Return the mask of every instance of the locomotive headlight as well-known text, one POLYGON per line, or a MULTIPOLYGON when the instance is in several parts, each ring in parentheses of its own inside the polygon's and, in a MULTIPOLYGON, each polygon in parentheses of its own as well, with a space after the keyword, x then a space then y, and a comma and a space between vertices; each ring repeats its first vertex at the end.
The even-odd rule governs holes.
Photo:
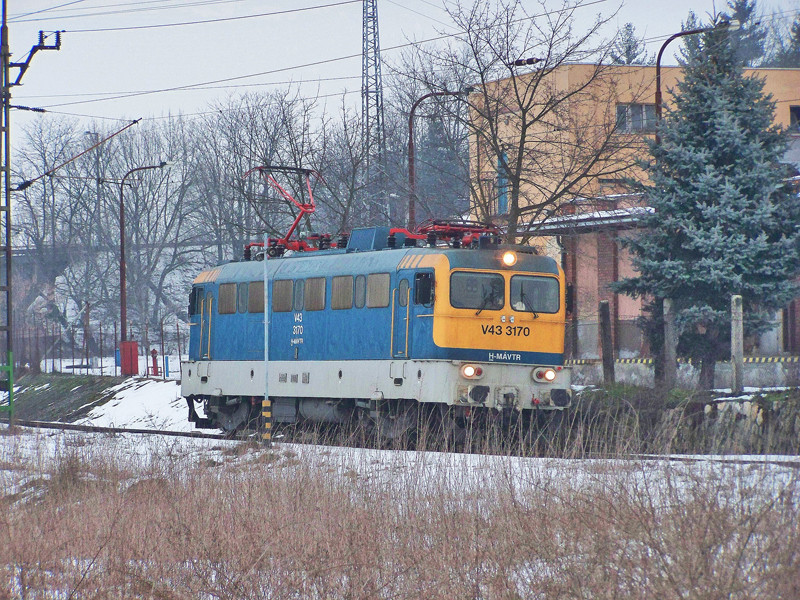
POLYGON ((502 261, 505 266, 510 267, 517 263, 517 254, 512 251, 506 251, 502 256, 502 261))
POLYGON ((534 380, 540 382, 549 383, 554 381, 556 377, 556 371, 551 368, 537 368, 532 372, 532 376, 534 380))
POLYGON ((470 379, 477 379, 483 376, 483 371, 481 367, 476 365, 467 364, 462 366, 460 370, 463 378, 470 379))

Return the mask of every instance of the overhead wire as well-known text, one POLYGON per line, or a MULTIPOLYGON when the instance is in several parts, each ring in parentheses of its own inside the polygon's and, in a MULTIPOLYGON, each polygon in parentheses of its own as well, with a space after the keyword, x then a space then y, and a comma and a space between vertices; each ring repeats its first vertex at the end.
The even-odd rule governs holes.
POLYGON ((82 3, 88 0, 73 0, 54 7, 49 7, 21 15, 11 15, 8 17, 8 21, 12 21, 16 19, 20 19, 25 17, 44 13, 53 10, 57 10, 64 7, 72 5, 82 3))
MULTIPOLYGON (((187 21, 146 25, 76 29, 64 29, 63 32, 72 34, 145 30, 198 25, 214 23, 228 22, 303 12, 352 4, 360 4, 363 0, 339 0, 341 1, 326 4, 259 13, 244 15, 187 21)), ((62 18, 84 18, 86 15, 74 15, 62 18)), ((104 15, 121 13, 110 12, 104 15)), ((26 21, 17 21, 18 24, 26 21)))
POLYGON ((90 18, 100 16, 127 14, 188 8, 194 8, 219 4, 229 4, 249 1, 247 0, 197 0, 185 1, 179 4, 169 4, 163 0, 152 0, 144 2, 135 2, 95 6, 83 8, 65 9, 65 12, 74 12, 80 10, 88 11, 77 14, 59 14, 27 20, 26 17, 44 13, 54 10, 58 10, 70 5, 87 1, 85 0, 76 0, 76 1, 26 14, 14 15, 9 16, 9 21, 15 23, 32 23, 59 19, 90 18), (92 10, 105 9, 112 9, 112 8, 120 10, 109 10, 102 12, 87 12, 92 10), (140 8, 121 9, 126 6, 132 7, 140 6, 140 8))
MULTIPOLYGON (((326 59, 249 74, 184 85, 118 95, 104 98, 46 105, 43 108, 50 108, 93 103, 127 98, 153 94, 196 89, 200 87, 241 80, 294 70, 349 60, 362 57, 361 51, 360 53, 326 59)), ((462 36, 465 32, 455 32, 421 40, 399 44, 382 49, 382 53, 456 37, 462 36)), ((562 12, 558 10, 554 10, 520 18, 512 22, 519 22, 562 12)), ((611 0, 592 0, 581 5, 581 8, 604 3, 611 0)), ((345 0, 337 4, 349 4, 363 0, 345 0)))

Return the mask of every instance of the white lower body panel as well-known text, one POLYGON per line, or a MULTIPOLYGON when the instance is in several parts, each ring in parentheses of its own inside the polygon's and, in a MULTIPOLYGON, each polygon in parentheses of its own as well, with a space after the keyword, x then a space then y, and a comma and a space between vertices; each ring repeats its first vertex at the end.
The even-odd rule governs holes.
MULTIPOLYGON (((569 404, 570 372, 569 368, 558 368, 556 379, 550 383, 537 382, 532 379, 533 366, 495 363, 469 363, 481 367, 483 374, 479 379, 468 380, 461 375, 462 362, 434 360, 387 360, 383 361, 290 361, 269 363, 269 397, 386 400, 412 399, 425 403, 469 406, 529 408, 560 408, 569 404), (551 390, 566 390, 566 398, 561 391, 559 401, 552 402, 551 390)), ((263 397, 265 389, 265 361, 187 361, 182 363, 182 395, 187 396, 230 396, 263 397)))

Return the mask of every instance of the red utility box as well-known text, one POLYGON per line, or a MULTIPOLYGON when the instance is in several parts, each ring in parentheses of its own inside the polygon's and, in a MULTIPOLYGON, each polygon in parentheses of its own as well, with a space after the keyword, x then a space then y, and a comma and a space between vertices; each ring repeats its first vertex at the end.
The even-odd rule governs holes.
POLYGON ((121 375, 125 376, 138 375, 138 343, 135 341, 122 341, 120 344, 120 359, 121 375))

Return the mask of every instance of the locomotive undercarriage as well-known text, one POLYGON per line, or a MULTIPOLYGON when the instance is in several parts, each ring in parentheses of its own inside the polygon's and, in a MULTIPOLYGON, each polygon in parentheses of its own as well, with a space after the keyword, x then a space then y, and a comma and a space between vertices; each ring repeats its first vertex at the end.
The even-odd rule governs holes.
MULTIPOLYGON (((274 363, 270 385, 272 418, 275 427, 354 426, 364 433, 391 440, 422 435, 436 429, 439 435, 457 442, 468 438, 473 432, 495 429, 531 428, 529 424, 546 420, 545 415, 559 413, 571 403, 568 370, 560 368, 452 361, 407 361, 319 362, 274 363), (558 380, 537 381, 538 376, 546 371, 558 380), (467 366, 473 367, 473 378, 464 377, 467 366), (326 397, 326 392, 340 393, 340 397, 326 397), (369 397, 352 397, 367 392, 369 397)), ((262 410, 264 362, 190 362, 183 363, 183 391, 189 405, 189 419, 198 428, 213 428, 231 432, 257 429, 262 410), (222 389, 241 389, 237 394, 223 395, 222 389)))
MULTIPOLYGON (((414 400, 305 399, 278 397, 272 401, 273 424, 277 428, 323 428, 327 430, 345 432, 352 437, 354 432, 359 432, 361 436, 393 445, 424 440, 427 447, 458 448, 474 448, 484 446, 492 434, 497 436, 495 441, 522 438, 530 439, 547 431, 549 439, 552 430, 560 425, 564 411, 560 409, 529 409, 521 410, 509 407, 455 406, 442 404, 420 403, 414 400)), ((187 398, 190 413, 189 420, 194 422, 197 428, 220 429, 230 434, 247 431, 257 431, 260 425, 262 397, 207 397, 193 396, 187 398), (200 417, 199 406, 206 417, 200 417)))

